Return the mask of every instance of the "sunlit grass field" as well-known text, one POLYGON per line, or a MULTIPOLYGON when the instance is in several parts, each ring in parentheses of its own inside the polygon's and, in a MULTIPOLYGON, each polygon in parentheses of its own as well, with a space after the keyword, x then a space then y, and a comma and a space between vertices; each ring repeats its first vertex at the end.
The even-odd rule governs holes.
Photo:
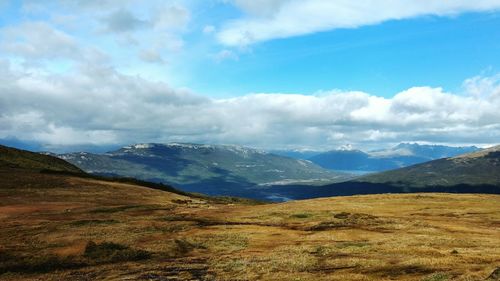
POLYGON ((0 280, 7 280, 471 280, 486 280, 500 265, 500 197, 495 195, 441 194, 393 194, 328 198, 276 204, 224 204, 202 198, 194 198, 123 183, 116 183, 68 176, 44 174, 19 170, 2 170, 0 181, 0 280))

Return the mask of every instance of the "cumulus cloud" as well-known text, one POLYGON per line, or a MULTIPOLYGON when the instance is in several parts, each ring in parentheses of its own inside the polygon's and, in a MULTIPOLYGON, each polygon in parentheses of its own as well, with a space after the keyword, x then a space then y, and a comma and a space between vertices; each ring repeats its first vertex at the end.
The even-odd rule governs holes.
POLYGON ((139 58, 145 62, 154 63, 164 64, 165 62, 158 50, 152 49, 148 49, 144 50, 141 50, 139 54, 139 58))
POLYGON ((172 5, 170 6, 165 6, 158 10, 153 17, 153 21, 155 28, 163 30, 175 30, 182 29, 186 27, 190 20, 190 14, 189 10, 182 6, 176 5, 172 5))
POLYGON ((190 11, 185 7, 169 1, 148 2, 148 5, 144 5, 137 1, 130 1, 129 6, 119 2, 115 6, 120 7, 113 12, 101 18, 100 22, 107 34, 111 34, 126 50, 132 48, 141 48, 138 52, 138 57, 141 61, 151 63, 164 63, 163 57, 168 55, 169 53, 181 51, 184 46, 183 34, 186 30, 191 19, 190 11))
POLYGON ((105 25, 107 30, 113 32, 127 32, 136 30, 142 28, 154 28, 161 31, 170 30, 182 30, 189 23, 190 17, 190 12, 185 7, 178 5, 163 5, 155 8, 146 19, 141 19, 125 7, 121 7, 108 15, 101 20, 105 25))
POLYGON ((10 26, 0 29, 0 35, 2 39, 0 42, 0 47, 3 51, 21 56, 26 58, 35 59, 48 58, 46 59, 75 57, 79 52, 79 48, 77 42, 74 38, 63 32, 54 28, 45 22, 26 22, 16 26, 10 26))
POLYGON ((0 138, 14 138, 53 146, 126 144, 140 142, 161 142, 174 141, 228 143, 271 148, 294 147, 329 148, 348 143, 361 147, 377 145, 381 146, 400 141, 413 141, 467 144, 494 144, 500 139, 500 103, 499 92, 500 76, 476 77, 466 81, 464 88, 467 93, 460 95, 449 93, 440 88, 415 87, 396 94, 393 98, 384 98, 361 92, 329 91, 314 95, 270 93, 251 94, 239 97, 220 99, 210 99, 182 89, 174 89, 164 83, 154 82, 135 76, 123 75, 108 67, 87 66, 72 74, 27 74, 12 68, 7 61, 0 62, 0 138))
MULTIPOLYGON (((18 10, 24 16, 18 20, 7 21, 0 28, 0 57, 15 60, 20 64, 32 67, 32 71, 64 71, 81 64, 101 65, 108 64, 126 68, 131 64, 144 63, 164 64, 167 60, 171 62, 175 60, 174 54, 181 52, 185 45, 184 37, 191 19, 191 12, 182 2, 153 0, 146 3, 137 0, 109 1, 58 0, 42 2, 33 0, 25 0, 21 3, 23 8, 18 10), (120 45, 117 50, 116 43, 120 45)), ((145 68, 149 66, 139 65, 145 68)))
POLYGON ((399 1, 389 0, 372 1, 368 0, 353 1, 347 0, 334 1, 314 0, 275 0, 271 1, 251 0, 232 0, 234 4, 249 14, 248 16, 228 22, 217 34, 219 41, 225 45, 234 46, 248 45, 254 43, 278 38, 282 38, 341 28, 355 28, 361 26, 375 24, 390 20, 397 20, 427 15, 442 16, 455 15, 461 13, 495 10, 500 9, 500 2, 496 0, 479 0, 475 1, 463 0, 448 1, 418 0, 399 1))
POLYGON ((125 32, 135 30, 139 28, 147 26, 147 22, 136 17, 131 12, 127 10, 122 8, 112 13, 102 20, 108 30, 112 32, 125 32))
POLYGON ((233 0, 232 2, 237 6, 246 12, 253 15, 262 16, 270 16, 279 10, 282 6, 286 4, 289 0, 255 0, 251 1, 247 0, 233 0))
POLYGON ((479 98, 484 97, 494 99, 500 99, 500 73, 493 76, 488 77, 476 76, 468 79, 464 81, 463 85, 467 92, 474 96, 479 98))

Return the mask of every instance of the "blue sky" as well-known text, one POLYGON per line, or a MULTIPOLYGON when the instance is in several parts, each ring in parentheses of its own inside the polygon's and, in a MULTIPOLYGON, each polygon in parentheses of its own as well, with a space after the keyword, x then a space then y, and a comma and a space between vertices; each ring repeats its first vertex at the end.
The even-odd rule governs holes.
POLYGON ((372 26, 359 28, 328 31, 290 38, 269 41, 253 46, 250 52, 239 55, 237 60, 230 59, 220 62, 204 61, 194 65, 191 70, 194 76, 188 78, 186 84, 200 92, 205 91, 210 94, 240 95, 252 92, 268 92, 313 93, 319 90, 339 89, 360 90, 382 96, 389 97, 404 89, 418 85, 441 86, 450 90, 458 90, 465 79, 486 71, 497 71, 500 64, 500 13, 471 13, 453 17, 425 17, 400 21, 391 21, 372 26))
POLYGON ((266 0, 228 0, 114 1, 74 0, 26 1, 0 0, 0 71, 3 81, 0 91, 0 138, 6 142, 59 150, 117 146, 131 143, 180 141, 239 144, 264 148, 297 148, 330 149, 346 144, 372 148, 388 146, 403 141, 460 145, 492 145, 500 136, 500 116, 496 113, 500 95, 500 0, 454 1, 375 1, 266 0))

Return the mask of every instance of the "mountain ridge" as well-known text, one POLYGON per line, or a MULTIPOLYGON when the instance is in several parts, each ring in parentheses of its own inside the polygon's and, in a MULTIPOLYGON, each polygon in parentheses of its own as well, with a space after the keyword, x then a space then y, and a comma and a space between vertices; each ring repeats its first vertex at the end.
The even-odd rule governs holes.
POLYGON ((435 160, 393 170, 370 174, 343 182, 320 186, 309 186, 299 185, 279 187, 274 185, 272 191, 278 194, 287 193, 289 199, 304 199, 320 197, 345 196, 364 194, 403 193, 432 192, 455 193, 473 193, 500 194, 500 146, 495 146, 483 150, 452 157, 435 160))
POLYGON ((478 185, 487 185, 500 186, 500 146, 496 146, 479 151, 431 161, 396 170, 369 175, 354 180, 371 183, 390 183, 397 186, 426 187, 427 186, 451 186, 459 184, 478 185))
POLYGON ((151 143, 140 143, 122 147, 122 148, 102 154, 95 154, 83 152, 57 155, 90 173, 112 176, 127 176, 149 181, 167 183, 188 191, 206 193, 213 195, 222 195, 241 196, 262 199, 262 195, 255 195, 265 192, 265 186, 275 184, 286 184, 296 182, 307 182, 317 184, 324 184, 338 181, 348 178, 345 174, 337 173, 324 169, 307 160, 294 159, 277 155, 260 150, 233 145, 218 145, 183 143, 169 143, 165 144, 151 143))
POLYGON ((353 149, 347 150, 345 149, 333 150, 318 154, 308 159, 324 168, 335 170, 350 170, 378 172, 401 168, 438 159, 459 155, 465 153, 474 152, 480 149, 474 146, 464 147, 455 147, 440 145, 422 145, 415 143, 401 143, 391 148, 371 151, 366 152, 358 149, 353 149))

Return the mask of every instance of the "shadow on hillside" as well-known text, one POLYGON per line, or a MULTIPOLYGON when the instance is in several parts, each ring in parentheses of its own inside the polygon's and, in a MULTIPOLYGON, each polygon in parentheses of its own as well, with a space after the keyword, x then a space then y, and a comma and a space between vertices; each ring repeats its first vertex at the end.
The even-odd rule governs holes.
POLYGON ((492 185, 468 185, 464 184, 452 186, 437 186, 417 188, 415 187, 404 187, 388 184, 381 184, 361 182, 346 182, 323 186, 309 186, 299 185, 273 186, 266 190, 267 191, 273 193, 285 195, 290 198, 297 200, 302 199, 308 199, 322 197, 342 196, 361 195, 373 194, 394 193, 440 192, 447 193, 475 193, 496 194, 500 194, 500 187, 492 185))

